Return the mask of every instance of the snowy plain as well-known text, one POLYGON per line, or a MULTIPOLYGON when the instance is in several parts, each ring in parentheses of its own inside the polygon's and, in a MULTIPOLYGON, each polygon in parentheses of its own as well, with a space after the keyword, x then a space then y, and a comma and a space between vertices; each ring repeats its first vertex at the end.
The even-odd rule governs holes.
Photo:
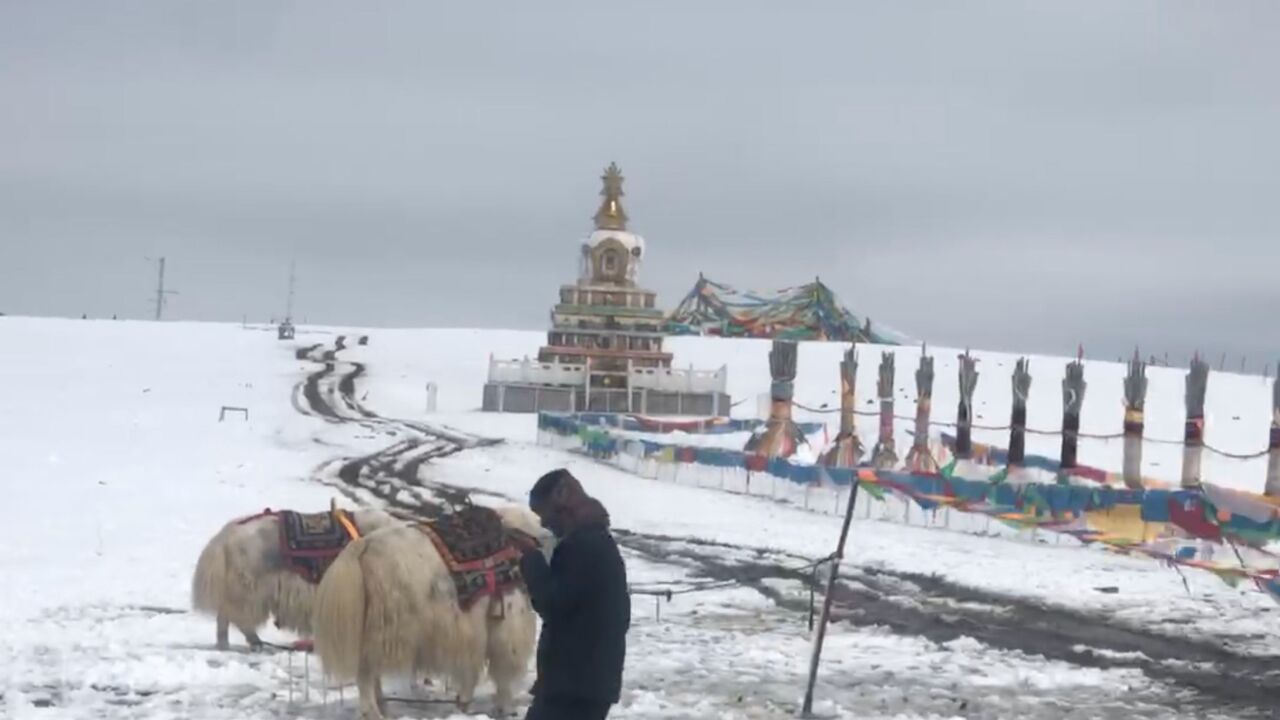
MULTIPOLYGON (((225 521, 267 507, 312 510, 327 506, 335 491, 314 479, 316 468, 336 458, 377 452, 391 441, 359 425, 327 422, 297 411, 296 387, 317 365, 295 357, 295 349, 350 333, 369 335, 368 346, 348 346, 340 359, 366 365, 355 387, 360 401, 383 417, 425 421, 507 441, 425 464, 423 479, 521 499, 538 473, 569 466, 610 509, 618 529, 695 544, 716 544, 801 560, 826 556, 839 533, 839 519, 764 500, 637 476, 538 444, 534 417, 477 413, 489 355, 509 358, 535 354, 544 334, 518 331, 300 329, 296 341, 279 342, 272 327, 0 318, 0 375, 11 382, 0 431, 9 471, 4 478, 10 541, 0 552, 0 570, 9 581, 0 599, 0 716, 23 718, 206 718, 353 717, 353 705, 289 698, 290 676, 301 673, 300 657, 214 652, 212 621, 188 612, 189 577, 200 548, 225 521), (250 417, 217 421, 221 406, 245 407, 250 417), (426 413, 426 382, 439 386, 437 413, 426 413)), ((857 521, 850 536, 852 573, 870 583, 875 572, 912 573, 1028 602, 1098 614, 1127 627, 1210 639, 1241 653, 1269 651, 1280 640, 1275 603, 1248 588, 1230 588, 1208 574, 1180 576, 1158 564, 1092 549, 977 536, 875 521, 857 521)), ((1062 661, 960 637, 944 641, 873 625, 838 623, 829 636, 818 694, 821 712, 838 717, 1173 717, 1189 691, 1141 666, 1062 661)), ((802 690, 810 640, 804 617, 747 586, 662 599, 636 596, 625 695, 615 717, 762 718, 792 716, 802 690)), ((1208 442, 1232 453, 1265 446, 1269 383, 1261 378, 1215 373, 1210 381, 1208 442)), ((730 394, 748 414, 768 385, 767 342, 677 338, 669 342, 679 365, 729 366, 730 394)), ((801 349, 796 400, 812 407, 836 404, 838 344, 806 344, 801 349)), ((1088 362, 1084 430, 1107 433, 1119 428, 1121 365, 1088 362)), ((1176 437, 1181 431, 1181 374, 1152 367, 1147 416, 1151 436, 1176 437)), ((981 354, 977 420, 1002 423, 1008 407, 1010 355, 981 354)), ((1031 427, 1056 427, 1063 359, 1032 358, 1031 427)), ((632 583, 697 582, 701 568, 629 550, 632 583)), ((1206 479, 1245 489, 1260 490, 1265 463, 1206 459, 1206 479)), ((954 353, 938 350, 934 408, 939 420, 955 414, 954 353)), ((1083 442, 1081 461, 1115 470, 1120 460, 1118 443, 1083 442)), ((919 349, 897 348, 902 413, 911 413, 914 388, 907 383, 919 349)), ((1179 471, 1176 451, 1149 448, 1146 475, 1173 480, 1179 471)), ((872 388, 879 348, 868 348, 859 370, 859 389, 872 388)), ((1056 439, 1031 438, 1027 451, 1055 455, 1056 439)), ((405 716, 448 717, 449 711, 404 706, 405 716)), ((779 581, 777 591, 790 598, 805 594, 799 584, 779 581)), ((1211 706, 1188 704, 1187 717, 1214 717, 1211 706)))

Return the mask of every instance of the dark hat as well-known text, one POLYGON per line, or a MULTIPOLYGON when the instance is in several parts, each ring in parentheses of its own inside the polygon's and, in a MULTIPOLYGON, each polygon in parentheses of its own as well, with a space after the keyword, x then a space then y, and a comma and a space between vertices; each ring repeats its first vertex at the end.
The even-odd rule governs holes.
POLYGON ((529 494, 529 502, 531 506, 543 504, 550 498, 556 487, 566 480, 576 481, 567 469, 559 468, 542 475, 535 483, 529 494))

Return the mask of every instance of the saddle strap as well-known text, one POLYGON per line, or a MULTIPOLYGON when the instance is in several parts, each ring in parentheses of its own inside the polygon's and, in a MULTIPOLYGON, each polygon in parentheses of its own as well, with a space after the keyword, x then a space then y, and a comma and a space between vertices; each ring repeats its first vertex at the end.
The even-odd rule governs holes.
POLYGON ((336 509, 333 514, 337 520, 342 526, 347 533, 350 540, 354 541, 360 539, 360 533, 349 513, 346 510, 336 509))

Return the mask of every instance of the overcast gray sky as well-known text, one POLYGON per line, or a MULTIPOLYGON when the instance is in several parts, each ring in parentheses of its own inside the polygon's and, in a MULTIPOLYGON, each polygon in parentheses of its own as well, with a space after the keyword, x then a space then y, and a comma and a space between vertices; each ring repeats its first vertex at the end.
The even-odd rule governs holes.
POLYGON ((284 310, 289 261, 298 260, 297 316, 330 324, 545 328, 558 284, 574 279, 578 244, 591 227, 602 166, 616 159, 627 178, 627 210, 650 246, 641 280, 672 308, 701 272, 722 282, 759 289, 823 278, 852 309, 930 342, 1019 351, 1070 352, 1081 341, 1093 356, 1115 356, 1138 343, 1154 352, 1280 356, 1280 3, 1102 2, 674 2, 614 3, 60 2, 0 2, 0 313, 146 317, 155 270, 146 257, 167 256, 174 319, 263 320, 284 310))

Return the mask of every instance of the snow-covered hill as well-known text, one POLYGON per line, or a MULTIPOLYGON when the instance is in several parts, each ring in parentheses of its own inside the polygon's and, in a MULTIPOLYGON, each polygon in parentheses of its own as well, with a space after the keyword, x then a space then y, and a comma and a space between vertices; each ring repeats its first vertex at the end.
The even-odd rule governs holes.
MULTIPOLYGON (((229 518, 267 508, 319 509, 340 493, 328 468, 333 460, 375 453, 416 430, 413 425, 340 422, 309 414, 298 385, 322 366, 295 355, 298 348, 367 333, 368 345, 348 344, 336 359, 365 365, 352 398, 380 418, 443 425, 508 441, 429 462, 420 469, 421 481, 520 499, 540 472, 569 466, 610 509, 626 549, 633 584, 651 586, 728 576, 740 584, 659 602, 637 594, 624 700, 616 717, 780 717, 791 713, 801 691, 808 646, 803 579, 785 571, 831 552, 840 521, 758 499, 641 478, 536 444, 535 418, 477 413, 489 357, 534 355, 544 335, 533 331, 299 329, 297 340, 280 343, 271 328, 210 324, 67 321, 0 317, 0 376, 10 380, 0 431, 5 460, 6 542, 0 560, 8 591, 0 594, 0 714, 16 717, 351 717, 353 708, 287 701, 286 657, 213 652, 213 622, 188 613, 188 579, 201 545, 229 518), (425 413, 426 382, 439 385, 439 413, 425 413), (217 420, 222 405, 248 408, 249 418, 217 420)), ((1280 640, 1273 603, 1258 593, 1229 588, 1209 575, 1180 576, 1151 562, 1083 549, 860 521, 852 532, 846 619, 833 629, 818 693, 832 714, 851 717, 1099 717, 1244 716, 1259 710, 1274 660, 1233 656, 1267 649, 1280 640)), ((1209 383, 1208 442, 1230 452, 1247 452, 1265 446, 1270 385, 1261 378, 1215 373, 1209 383)), ((768 386, 767 341, 679 338, 669 341, 679 365, 729 366, 730 392, 747 414, 768 386)), ((1088 362, 1084 430, 1109 433, 1121 427, 1120 365, 1088 362)), ((836 405, 838 345, 805 344, 801 350, 796 400, 808 406, 836 405)), ((1147 415, 1150 436, 1176 438, 1182 430, 1182 378, 1177 371, 1152 368, 1147 415)), ((1032 358, 1031 427, 1057 427, 1063 359, 1032 358)), ((979 420, 1002 424, 1008 414, 1010 356, 980 354, 979 420)), ((1259 491, 1264 464, 1206 458, 1207 479, 1259 491)), ((954 417, 954 351, 937 351, 936 419, 954 417)), ((901 412, 910 413, 916 349, 897 348, 901 412)), ((1148 476, 1177 478, 1178 450, 1147 448, 1148 476)), ((1085 441, 1081 461, 1118 469, 1120 445, 1085 441)), ((866 348, 859 372, 861 398, 872 388, 879 348, 866 348)), ((1029 451, 1056 455, 1056 439, 1030 439, 1029 451)), ((442 712, 404 706, 399 711, 440 718, 442 712)), ((975 438, 1003 445, 1003 436, 975 438)))

